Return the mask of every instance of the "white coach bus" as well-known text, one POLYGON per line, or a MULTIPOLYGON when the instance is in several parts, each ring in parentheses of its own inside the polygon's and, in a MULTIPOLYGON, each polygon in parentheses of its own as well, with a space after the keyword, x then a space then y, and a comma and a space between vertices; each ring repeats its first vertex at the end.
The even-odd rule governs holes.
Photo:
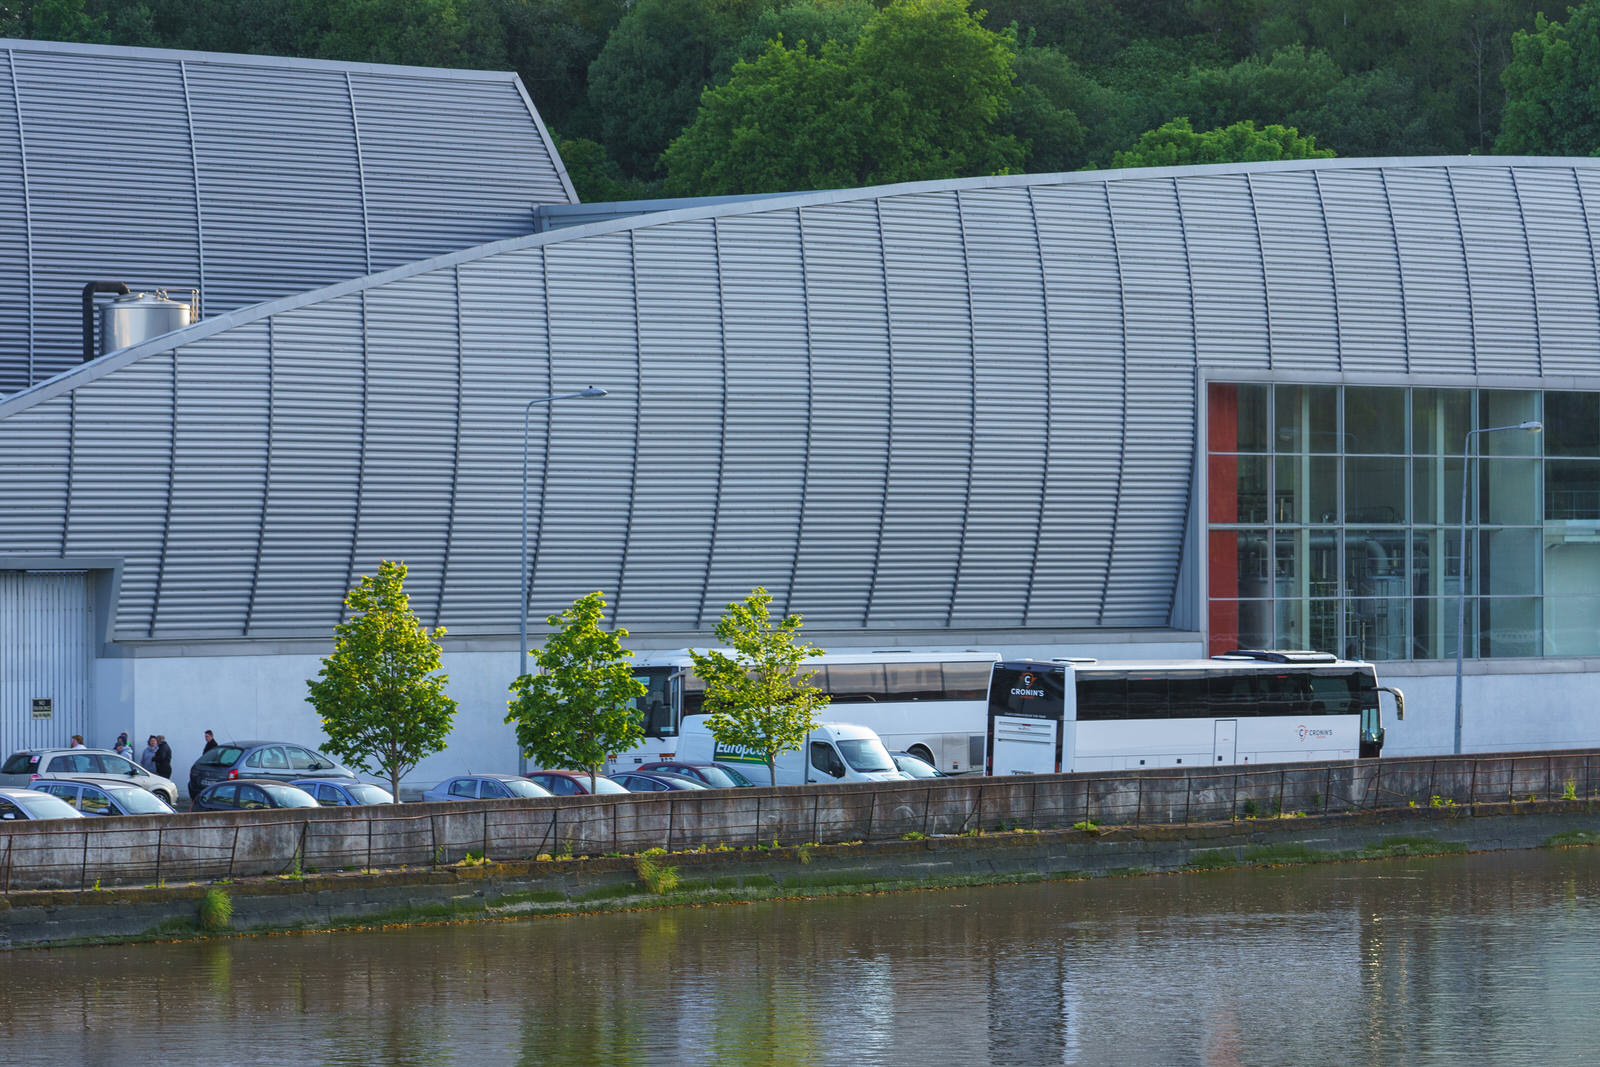
POLYGON ((1373 665, 1315 652, 1241 650, 1207 660, 1144 662, 1073 660, 996 662, 987 720, 988 774, 1050 773, 1368 758, 1379 756, 1384 739, 1379 694, 1387 691, 1394 699, 1397 719, 1403 719, 1404 703, 1400 690, 1379 685, 1373 665))
MULTIPOLYGON (((911 752, 950 774, 981 769, 991 670, 1000 657, 996 651, 848 651, 806 659, 800 671, 817 671, 811 682, 832 698, 820 717, 862 725, 877 733, 889 750, 911 752)), ((647 686, 647 695, 638 702, 645 719, 645 740, 608 761, 607 767, 616 772, 648 762, 678 758, 678 742, 684 717, 703 713, 704 684, 693 672, 687 649, 635 653, 634 675, 647 686)))

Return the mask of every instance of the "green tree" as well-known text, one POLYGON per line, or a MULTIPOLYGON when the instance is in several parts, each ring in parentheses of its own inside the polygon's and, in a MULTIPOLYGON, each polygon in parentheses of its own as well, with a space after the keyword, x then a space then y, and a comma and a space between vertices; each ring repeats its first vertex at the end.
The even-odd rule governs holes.
POLYGON ((430 634, 411 609, 402 585, 408 569, 402 562, 382 561, 376 576, 365 576, 344 600, 350 618, 336 627, 335 652, 325 659, 317 680, 308 680, 308 701, 320 715, 327 750, 358 769, 387 777, 397 801, 401 779, 425 757, 446 747, 457 704, 444 693, 447 677, 441 670, 441 652, 437 637, 447 632, 441 626, 430 634))
POLYGON ((634 675, 629 661, 633 654, 620 645, 626 629, 609 632, 600 627, 605 615, 604 593, 597 591, 577 599, 569 609, 546 619, 552 630, 543 647, 532 652, 540 673, 518 677, 510 687, 512 696, 506 721, 514 725, 520 750, 546 768, 581 768, 596 776, 609 755, 638 743, 644 736, 643 718, 636 703, 648 690, 634 675))
POLYGON ((1329 158, 1335 154, 1330 150, 1316 148, 1314 137, 1303 137, 1294 129, 1273 125, 1258 129, 1253 122, 1245 121, 1203 133, 1195 132, 1187 118, 1178 118, 1144 134, 1133 149, 1116 153, 1112 160, 1115 168, 1261 161, 1287 159, 1329 158))
POLYGON ((791 48, 779 39, 754 61, 736 64, 729 82, 706 92, 694 121, 666 150, 667 191, 680 195, 753 192, 863 185, 1015 171, 1023 163, 1024 145, 1005 128, 1012 101, 1013 44, 1008 37, 985 30, 963 0, 894 0, 867 23, 855 47, 829 41, 814 55, 804 41, 791 48))
POLYGON ((816 672, 799 670, 805 657, 823 655, 823 651, 797 639, 802 624, 800 614, 791 614, 773 624, 770 608, 772 596, 759 586, 741 602, 730 603, 715 630, 717 639, 732 650, 732 655, 717 650, 689 651, 695 671, 704 682, 708 729, 719 745, 742 748, 764 757, 772 783, 776 784, 774 761, 779 754, 799 748, 816 724, 819 711, 828 704, 828 695, 807 684, 816 672))
POLYGON ((1501 126, 1495 145, 1496 153, 1544 155, 1591 155, 1600 149, 1600 0, 1584 0, 1570 9, 1565 24, 1538 17, 1532 32, 1519 31, 1513 35, 1513 57, 1501 77, 1507 94, 1501 126))

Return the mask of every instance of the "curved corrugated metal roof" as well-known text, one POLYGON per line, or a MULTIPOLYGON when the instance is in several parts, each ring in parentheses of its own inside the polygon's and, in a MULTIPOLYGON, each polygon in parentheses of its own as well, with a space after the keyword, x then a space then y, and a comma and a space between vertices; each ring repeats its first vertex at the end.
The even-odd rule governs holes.
POLYGON ((534 410, 533 614, 539 617, 598 587, 610 592, 618 622, 640 633, 704 632, 728 602, 761 583, 815 626, 851 629, 1165 626, 1171 617, 1189 521, 1199 383, 1205 376, 1410 384, 1600 383, 1600 299, 1589 203, 1600 202, 1600 164, 1589 160, 1467 159, 1287 163, 960 180, 689 207, 499 242, 245 310, 101 360, 0 404, 0 444, 41 458, 0 520, 0 555, 124 556, 123 636, 324 633, 337 620, 343 589, 382 557, 407 560, 414 606, 456 632, 509 632, 515 622, 522 404, 554 390, 598 383, 611 397, 534 410))
POLYGON ((0 393, 16 391, 71 367, 82 359, 81 290, 91 280, 120 280, 134 289, 196 288, 206 316, 531 230, 533 206, 577 199, 548 135, 514 74, 447 70, 0 39, 0 217, 0 284, 14 295, 0 314, 0 393))

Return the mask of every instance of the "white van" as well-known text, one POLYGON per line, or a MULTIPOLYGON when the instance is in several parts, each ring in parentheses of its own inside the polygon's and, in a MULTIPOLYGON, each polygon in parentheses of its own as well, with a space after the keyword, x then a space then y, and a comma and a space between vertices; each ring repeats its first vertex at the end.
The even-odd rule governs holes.
MULTIPOLYGON (((814 728, 801 748, 778 755, 774 767, 777 785, 903 780, 911 777, 898 771, 878 735, 868 727, 843 723, 821 723, 814 728)), ((701 763, 716 762, 734 765, 757 786, 770 785, 772 780, 763 757, 745 750, 718 745, 706 727, 707 715, 684 717, 675 758, 684 762, 701 763)))

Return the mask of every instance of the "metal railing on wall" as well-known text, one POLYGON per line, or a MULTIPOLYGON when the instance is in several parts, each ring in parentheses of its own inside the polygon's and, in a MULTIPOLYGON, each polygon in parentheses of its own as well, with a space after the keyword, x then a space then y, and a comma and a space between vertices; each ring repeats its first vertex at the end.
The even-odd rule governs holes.
POLYGON ((473 855, 502 861, 637 853, 654 847, 674 851, 882 841, 1003 831, 1139 825, 1166 826, 1427 807, 1458 807, 1529 800, 1591 800, 1600 794, 1600 751, 1573 751, 1510 755, 1392 759, 1349 762, 996 778, 971 777, 854 785, 716 790, 570 798, 11 823, 0 826, 0 891, 187 882, 235 877, 451 865, 473 855))

